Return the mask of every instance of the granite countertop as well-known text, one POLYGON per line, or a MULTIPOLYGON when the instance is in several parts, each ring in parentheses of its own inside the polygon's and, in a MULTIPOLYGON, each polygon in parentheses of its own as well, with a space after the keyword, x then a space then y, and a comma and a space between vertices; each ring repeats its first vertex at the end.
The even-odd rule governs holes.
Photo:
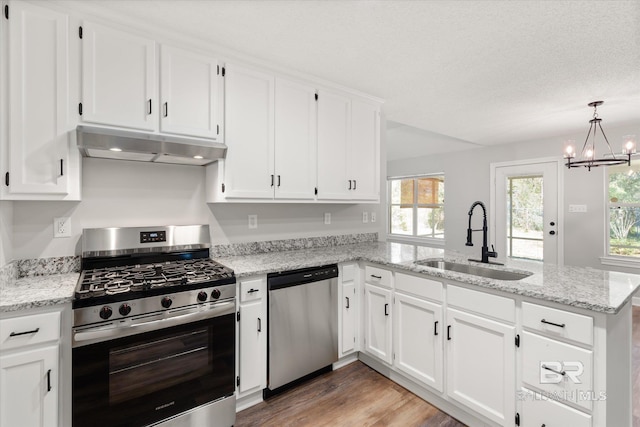
MULTIPOLYGON (((245 277, 351 261, 363 261, 435 277, 454 280, 479 287, 492 289, 581 308, 597 312, 615 314, 627 303, 640 285, 640 275, 576 267, 566 267, 523 261, 508 261, 505 267, 482 264, 483 267, 503 270, 532 272, 531 276, 515 281, 499 280, 427 267, 414 263, 419 260, 440 259, 468 264, 466 256, 454 251, 398 243, 370 242, 362 243, 234 256, 214 257, 215 260, 233 269, 239 281, 245 277)), ((20 278, 0 284, 0 313, 71 302, 79 273, 67 273, 20 278)))
POLYGON ((484 288, 493 289, 599 312, 615 314, 631 299, 633 294, 640 285, 640 275, 568 266, 563 267, 526 261, 508 261, 505 267, 481 264, 483 267, 506 270, 532 272, 532 276, 516 281, 504 281, 437 269, 415 264, 416 260, 439 259, 468 264, 466 256, 454 251, 396 243, 375 242, 368 243, 229 257, 215 259, 233 269, 238 279, 249 276, 350 261, 363 261, 446 279, 450 279, 484 288))
POLYGON ((20 278, 4 285, 0 287, 0 313, 52 305, 63 304, 72 302, 75 288, 79 277, 79 273, 68 273, 64 274, 58 274, 20 278))

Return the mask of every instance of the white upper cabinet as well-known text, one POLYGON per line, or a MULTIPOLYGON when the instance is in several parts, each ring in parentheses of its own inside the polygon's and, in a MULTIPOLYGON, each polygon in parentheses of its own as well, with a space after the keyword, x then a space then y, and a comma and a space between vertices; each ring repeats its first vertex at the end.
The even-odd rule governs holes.
POLYGON ((226 159, 224 163, 223 193, 225 198, 272 199, 274 194, 275 176, 273 163, 274 149, 274 93, 275 79, 273 75, 227 63, 225 77, 225 139, 228 147, 226 159))
POLYGON ((318 199, 333 199, 342 200, 351 198, 350 188, 347 176, 348 146, 350 137, 351 117, 351 99, 345 95, 323 90, 319 90, 318 106, 318 199))
POLYGON ((75 144, 75 115, 71 114, 72 95, 77 94, 77 86, 73 86, 76 76, 72 62, 78 60, 77 45, 70 43, 70 16, 24 2, 12 2, 8 19, 3 29, 2 58, 8 58, 8 75, 3 78, 3 86, 8 90, 8 96, 3 96, 4 110, 8 113, 1 119, 7 123, 8 133, 2 133, 2 166, 3 170, 2 199, 55 200, 80 200, 79 154, 75 144))
POLYGON ((275 82, 275 175, 275 199, 315 199, 316 175, 316 91, 314 87, 293 82, 285 79, 277 78, 275 82))
POLYGON ((379 104, 365 101, 359 98, 340 93, 323 90, 319 92, 318 109, 318 200, 366 200, 375 201, 379 200, 379 137, 380 131, 379 104))
POLYGON ((158 130, 158 114, 156 64, 156 44, 153 40, 85 21, 82 26, 82 109, 81 120, 85 122, 151 131, 158 130))
POLYGON ((195 136, 217 140, 221 138, 222 133, 220 117, 221 113, 219 80, 220 68, 216 59, 206 56, 162 44, 160 52, 160 130, 165 133, 195 136))
POLYGON ((380 111, 378 105, 354 99, 351 105, 351 131, 349 167, 348 171, 349 179, 353 179, 353 189, 350 193, 350 198, 357 200, 379 200, 379 180, 380 144, 379 140, 380 134, 380 111))

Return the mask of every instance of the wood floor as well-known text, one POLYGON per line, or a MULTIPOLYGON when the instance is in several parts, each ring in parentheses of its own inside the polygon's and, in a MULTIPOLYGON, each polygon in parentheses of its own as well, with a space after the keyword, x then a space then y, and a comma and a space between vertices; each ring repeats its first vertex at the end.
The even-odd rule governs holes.
MULTIPOLYGON (((460 427, 464 425, 411 393, 360 362, 355 362, 338 370, 325 374, 284 393, 243 411, 237 414, 236 427, 261 426, 283 427, 288 426, 347 426, 460 427)), ((640 427, 640 307, 633 307, 633 427, 640 427)))

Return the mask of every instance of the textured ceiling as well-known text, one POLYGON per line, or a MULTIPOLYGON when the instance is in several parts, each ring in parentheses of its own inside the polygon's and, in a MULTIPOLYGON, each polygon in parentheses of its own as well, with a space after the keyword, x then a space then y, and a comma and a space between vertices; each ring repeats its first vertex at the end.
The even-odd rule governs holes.
POLYGON ((318 76, 386 99, 384 110, 388 120, 406 126, 395 134, 409 133, 410 127, 420 128, 410 137, 416 145, 415 136, 441 134, 450 137, 451 149, 459 149, 463 141, 484 145, 508 143, 586 131, 591 111, 585 104, 594 100, 606 101, 599 110, 604 126, 638 123, 640 132, 640 1, 347 1, 221 1, 153 0, 119 1, 97 0, 90 2, 97 10, 140 20, 290 69, 318 76))

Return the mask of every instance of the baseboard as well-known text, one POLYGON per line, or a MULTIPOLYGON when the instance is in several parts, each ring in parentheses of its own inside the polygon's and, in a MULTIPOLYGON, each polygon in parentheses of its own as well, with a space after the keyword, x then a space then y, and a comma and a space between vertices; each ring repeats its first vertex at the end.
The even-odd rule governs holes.
POLYGON ((338 360, 337 362, 333 363, 333 370, 336 370, 341 368, 345 366, 358 360, 358 352, 354 352, 338 360))
POLYGON ((263 394, 261 389, 246 396, 236 398, 236 413, 253 406, 262 402, 263 400, 263 394))

